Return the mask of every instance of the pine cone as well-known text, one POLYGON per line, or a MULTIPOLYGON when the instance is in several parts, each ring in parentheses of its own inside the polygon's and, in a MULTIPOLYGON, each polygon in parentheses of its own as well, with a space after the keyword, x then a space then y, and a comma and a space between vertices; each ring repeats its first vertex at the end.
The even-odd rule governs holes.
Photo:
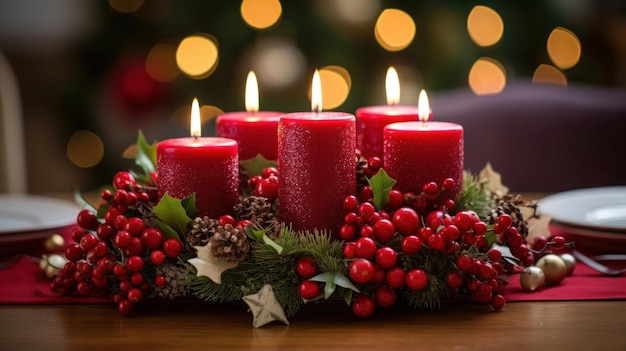
POLYGON ((209 241, 212 236, 219 225, 217 220, 212 219, 206 216, 202 217, 196 217, 193 221, 192 226, 186 237, 186 241, 191 247, 196 246, 205 246, 209 241))
POLYGON ((244 259, 249 250, 250 247, 246 233, 241 227, 233 227, 230 223, 223 226, 219 226, 213 235, 210 239, 211 249, 212 255, 227 262, 239 262, 244 259))
POLYGON ((368 161, 357 152, 356 161, 356 183, 357 187, 356 190, 356 194, 360 194, 362 187, 369 185, 369 183, 366 174, 366 170, 368 167, 368 161))
MULTIPOLYGON (((520 198, 520 195, 515 195, 507 194, 497 200, 497 206, 491 210, 487 217, 490 224, 496 223, 497 219, 500 214, 508 214, 513 218, 512 226, 516 227, 519 233, 525 238, 528 234, 528 223, 523 217, 520 206, 523 206, 523 202, 520 198)), ((532 204, 526 205, 532 208, 532 204)), ((535 209, 536 205, 534 205, 535 209)))
POLYGON ((185 268, 172 263, 166 263, 156 268, 156 275, 163 275, 166 279, 166 284, 163 286, 156 286, 153 291, 154 296, 160 298, 173 299, 186 296, 190 293, 188 287, 184 283, 184 277, 186 273, 186 269, 185 268))
POLYGON ((242 199, 234 208, 235 215, 238 220, 248 220, 264 228, 268 228, 279 223, 276 217, 272 203, 263 197, 250 196, 242 199))

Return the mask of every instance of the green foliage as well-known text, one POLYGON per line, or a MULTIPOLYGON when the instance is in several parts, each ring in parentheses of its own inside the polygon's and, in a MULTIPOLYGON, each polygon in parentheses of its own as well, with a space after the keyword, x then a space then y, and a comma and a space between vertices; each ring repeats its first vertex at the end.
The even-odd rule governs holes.
POLYGON ((241 167, 243 167, 249 177, 257 175, 261 175, 264 169, 268 167, 277 167, 276 161, 266 159, 263 155, 257 154, 254 158, 246 160, 241 160, 240 163, 241 167))
POLYGON ((164 224, 169 226, 183 237, 187 232, 187 226, 192 220, 187 214, 185 207, 183 207, 183 201, 179 199, 171 197, 168 193, 165 193, 157 205, 153 207, 153 212, 164 224))
POLYGON ((396 181, 388 176, 384 169, 380 169, 374 176, 368 178, 368 182, 372 189, 373 195, 373 203, 375 207, 378 211, 382 210, 387 203, 389 194, 395 185, 396 181))
POLYGON ((134 172, 134 176, 139 180, 145 182, 151 182, 151 173, 156 171, 157 160, 156 159, 156 147, 157 143, 156 141, 151 144, 147 142, 141 130, 140 130, 138 134, 137 145, 137 153, 135 157, 135 161, 136 165, 140 167, 140 172, 134 172))
POLYGON ((464 178, 463 187, 455 202, 456 202, 456 209, 470 210, 476 212, 482 219, 486 218, 487 213, 495 204, 493 203, 492 196, 485 186, 485 184, 480 181, 477 176, 465 171, 464 174, 464 178))

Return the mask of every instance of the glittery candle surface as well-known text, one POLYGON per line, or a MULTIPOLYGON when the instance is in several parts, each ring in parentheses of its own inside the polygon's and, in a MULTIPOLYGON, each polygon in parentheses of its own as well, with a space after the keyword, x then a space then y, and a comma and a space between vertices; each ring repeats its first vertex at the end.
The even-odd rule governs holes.
POLYGON ((347 196, 355 193, 356 183, 355 134, 355 117, 351 114, 336 112, 325 112, 320 114, 308 113, 293 113, 282 116, 279 123, 278 134, 279 205, 279 219, 292 225, 293 229, 300 230, 326 229, 337 235, 344 218, 343 200, 347 196))
POLYGON ((238 200, 238 154, 236 141, 224 138, 199 138, 195 142, 193 138, 166 139, 157 145, 157 168, 159 180, 159 195, 163 196, 167 192, 170 196, 181 199, 196 192, 196 204, 199 216, 206 215, 212 218, 217 218, 224 214, 231 214, 238 200))
POLYGON ((403 122, 387 125, 384 130, 384 170, 397 181, 395 188, 403 192, 420 192, 423 185, 428 182, 433 181, 440 185, 443 180, 449 177, 455 179, 456 185, 449 194, 450 198, 455 198, 462 186, 463 176, 463 161, 464 157, 463 144, 463 127, 457 124, 441 122, 429 122, 425 125, 421 122, 403 122))
POLYGON ((386 125, 397 122, 410 121, 418 121, 418 113, 417 106, 405 106, 381 105, 379 106, 372 106, 360 108, 356 110, 357 135, 357 148, 363 157, 367 158, 375 156, 383 159, 383 130, 386 125))
POLYGON ((231 112, 218 116, 216 123, 216 135, 220 137, 233 139, 237 141, 239 148, 239 160, 247 160, 253 158, 258 154, 262 154, 267 160, 277 160, 277 132, 279 117, 284 113, 269 111, 260 111, 258 112, 231 112))

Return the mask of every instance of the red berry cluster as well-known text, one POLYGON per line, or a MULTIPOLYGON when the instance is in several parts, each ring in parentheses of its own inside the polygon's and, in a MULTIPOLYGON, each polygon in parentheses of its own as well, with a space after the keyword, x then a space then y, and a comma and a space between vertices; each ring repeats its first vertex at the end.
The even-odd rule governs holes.
MULTIPOLYGON (((375 306, 386 307, 394 305, 398 289, 417 291, 427 288, 433 278, 425 267, 409 265, 407 259, 416 256, 423 249, 451 258, 451 263, 446 281, 450 290, 470 292, 473 300, 490 305, 499 310, 505 304, 502 296, 503 282, 498 276, 504 272, 500 251, 490 249, 486 234, 490 228, 473 211, 461 211, 452 215, 455 203, 447 197, 447 192, 455 186, 455 181, 448 177, 441 185, 431 182, 424 185, 421 193, 402 193, 396 190, 390 191, 385 208, 377 212, 366 191, 372 191, 365 186, 359 197, 349 196, 344 199, 344 207, 348 211, 338 235, 345 241, 344 256, 351 261, 348 268, 350 280, 364 287, 365 292, 355 297, 352 303, 353 312, 360 317, 367 317, 374 312, 375 306), (485 258, 475 258, 469 255, 470 250, 476 256, 485 258), (456 262, 455 257, 462 259, 456 262)), ((506 224, 507 215, 502 215, 501 224, 506 224)), ((514 227, 508 225, 507 230, 513 231, 514 227)))
POLYGON ((257 175, 250 178, 249 181, 250 187, 255 190, 252 195, 267 198, 271 203, 278 198, 278 170, 274 167, 268 167, 263 170, 261 175, 257 175))
POLYGON ((184 247, 179 240, 174 238, 165 238, 160 229, 149 227, 141 217, 142 206, 151 206, 156 194, 135 182, 131 174, 127 172, 120 172, 115 175, 113 183, 115 191, 103 190, 101 196, 104 201, 100 209, 106 209, 102 223, 91 210, 83 210, 78 213, 77 220, 78 227, 72 231, 72 237, 75 242, 66 246, 65 255, 69 262, 60 271, 51 284, 52 290, 64 294, 76 293, 85 296, 112 296, 114 302, 118 304, 119 311, 123 316, 132 313, 133 304, 140 302, 145 294, 149 293, 155 286, 162 286, 166 284, 165 276, 155 274, 156 268, 169 260, 177 259, 184 247))
POLYGON ((298 274, 303 280, 299 286, 299 293, 302 298, 306 300, 313 300, 319 297, 321 293, 321 283, 309 280, 307 280, 313 277, 318 273, 318 269, 315 261, 312 257, 308 256, 303 256, 297 261, 296 266, 296 270, 298 274))

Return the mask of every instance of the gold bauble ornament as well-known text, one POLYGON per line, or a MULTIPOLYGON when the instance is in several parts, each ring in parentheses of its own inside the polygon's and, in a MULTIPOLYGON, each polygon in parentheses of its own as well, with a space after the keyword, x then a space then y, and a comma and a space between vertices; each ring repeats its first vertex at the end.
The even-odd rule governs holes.
POLYGON ((564 262, 566 266, 567 274, 567 276, 571 276, 573 274, 576 264, 576 258, 572 255, 568 253, 565 253, 560 255, 561 258, 564 262))
POLYGON ((526 291, 534 291, 540 288, 544 285, 545 281, 545 276, 543 271, 541 268, 534 266, 530 266, 525 268, 523 272, 520 275, 520 284, 522 288, 526 291))
POLYGON ((54 252, 59 251, 65 247, 65 239, 59 234, 53 234, 53 235, 47 238, 44 243, 45 250, 48 252, 54 252))
POLYGON ((565 262, 558 255, 554 254, 547 254, 539 259, 536 264, 536 266, 542 269, 544 273, 545 277, 545 285, 557 285, 565 278, 567 274, 567 270, 565 262))

